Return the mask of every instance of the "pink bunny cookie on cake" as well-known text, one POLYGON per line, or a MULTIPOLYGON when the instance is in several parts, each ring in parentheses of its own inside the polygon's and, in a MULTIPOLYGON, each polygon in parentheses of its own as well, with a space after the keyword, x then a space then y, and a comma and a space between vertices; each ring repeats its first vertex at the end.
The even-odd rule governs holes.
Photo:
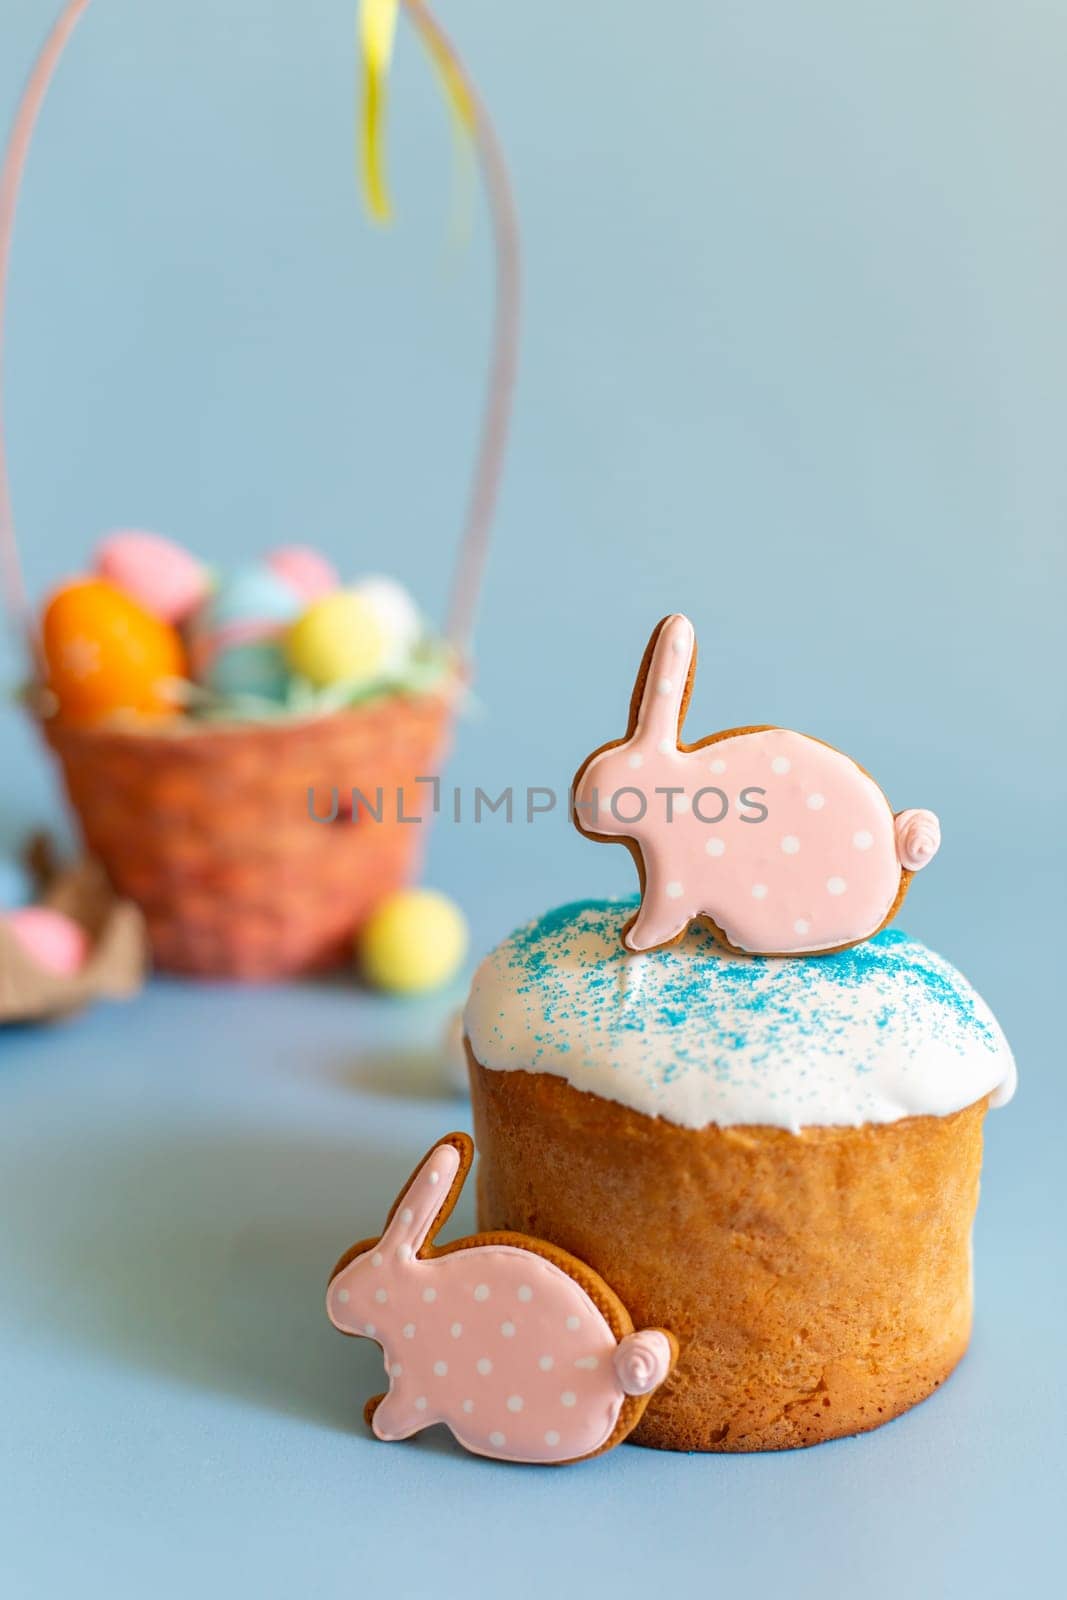
POLYGON ((380 1440, 402 1440, 435 1423, 445 1422, 461 1445, 474 1453, 515 1462, 559 1464, 597 1455, 621 1441, 636 1427, 651 1395, 668 1377, 678 1352, 674 1337, 658 1328, 635 1332, 627 1310, 595 1272, 555 1246, 508 1231, 475 1235, 437 1249, 432 1242, 460 1196, 474 1153, 470 1137, 454 1132, 438 1143, 423 1159, 392 1209, 383 1235, 355 1245, 334 1268, 327 1294, 327 1314, 340 1332, 375 1339, 383 1349, 391 1388, 368 1402, 364 1413, 380 1440))
POLYGON ((594 751, 574 779, 574 819, 579 830, 594 840, 626 843, 638 864, 642 893, 640 909, 623 930, 623 944, 636 953, 664 947, 680 939, 693 919, 705 921, 722 941, 738 953, 774 955, 823 954, 866 940, 887 924, 899 910, 913 874, 929 863, 941 844, 938 820, 929 810, 908 810, 895 814, 875 780, 842 752, 809 736, 768 725, 731 729, 686 746, 679 743, 695 671, 695 635, 690 619, 678 614, 665 618, 653 633, 634 687, 627 735, 594 751))

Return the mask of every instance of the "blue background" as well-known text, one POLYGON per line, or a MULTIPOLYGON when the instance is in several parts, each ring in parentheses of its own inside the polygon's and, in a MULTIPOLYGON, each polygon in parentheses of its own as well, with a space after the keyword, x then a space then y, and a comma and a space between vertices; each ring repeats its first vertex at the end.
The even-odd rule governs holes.
MULTIPOLYGON (((515 170, 526 249, 525 343, 514 438, 478 640, 481 710, 465 724, 449 777, 466 787, 564 783, 588 749, 621 730, 629 683, 652 622, 682 605, 696 620, 702 653, 690 731, 768 720, 814 731, 868 765, 896 802, 940 811, 946 845, 908 902, 906 927, 953 958, 989 999, 1018 1050, 1023 1086, 1013 1108, 992 1118, 977 1242, 978 1316, 972 1353, 949 1385, 918 1411, 867 1438, 782 1456, 684 1458, 628 1449, 564 1475, 483 1464, 435 1436, 388 1450, 365 1437, 358 1408, 377 1380, 377 1352, 332 1334, 321 1308, 324 1275, 343 1247, 378 1223, 398 1178, 466 1106, 435 1097, 437 1038, 456 996, 403 1006, 340 985, 245 993, 159 981, 136 1005, 0 1038, 1 1580, 10 1595, 106 1594, 430 1592, 571 1593, 594 1579, 623 1596, 671 1586, 890 1596, 1039 1592, 1065 1553, 1055 1486, 1064 1405, 1063 1068, 1059 947, 1064 889, 1062 623, 1065 512, 1067 13, 1050 0, 676 1, 664 8, 623 0, 449 1, 441 8, 495 114, 515 170)), ((77 570, 107 526, 152 525, 227 563, 297 537, 319 543, 349 572, 390 569, 441 613, 476 426, 492 278, 483 218, 465 251, 449 243, 450 141, 437 90, 409 33, 399 49, 391 116, 397 226, 377 236, 362 218, 353 182, 353 25, 351 0, 97 1, 65 63, 35 150, 14 262, 7 401, 18 520, 33 591, 77 570)), ((547 902, 629 888, 627 856, 585 845, 558 815, 533 826, 438 826, 428 877, 464 901, 477 951, 547 902)), ((13 710, 0 716, 0 838, 61 812, 55 786, 32 735, 13 710)), ((40 0, 5 0, 0 28, 0 111, 7 115, 52 10, 40 0)))

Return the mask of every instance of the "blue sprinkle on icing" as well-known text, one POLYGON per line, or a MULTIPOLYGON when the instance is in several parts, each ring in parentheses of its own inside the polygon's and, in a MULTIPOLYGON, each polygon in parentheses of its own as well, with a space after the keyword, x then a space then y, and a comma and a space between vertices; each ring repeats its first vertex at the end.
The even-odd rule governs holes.
POLYGON ((895 927, 834 956, 783 958, 732 955, 697 925, 671 949, 636 956, 621 945, 621 929, 638 905, 635 899, 578 901, 558 907, 510 936, 477 973, 466 1017, 473 1047, 485 1065, 555 1071, 579 1086, 683 1123, 767 1121, 781 1125, 892 1120, 899 1116, 955 1110, 1012 1079, 1011 1055, 990 1011, 953 966, 895 927))

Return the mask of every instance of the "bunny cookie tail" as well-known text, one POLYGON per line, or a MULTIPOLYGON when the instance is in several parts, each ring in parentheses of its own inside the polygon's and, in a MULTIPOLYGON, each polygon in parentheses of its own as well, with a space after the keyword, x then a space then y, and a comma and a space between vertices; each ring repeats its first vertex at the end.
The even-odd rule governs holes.
POLYGON ((917 872, 927 865, 938 851, 941 843, 941 832, 938 818, 934 813, 923 809, 910 809, 900 812, 894 819, 897 853, 901 865, 908 871, 917 872))
POLYGON ((669 1336, 659 1329, 645 1329, 625 1336, 617 1345, 614 1356, 615 1372, 622 1391, 629 1396, 643 1396, 651 1393, 667 1378, 675 1358, 675 1349, 669 1336))

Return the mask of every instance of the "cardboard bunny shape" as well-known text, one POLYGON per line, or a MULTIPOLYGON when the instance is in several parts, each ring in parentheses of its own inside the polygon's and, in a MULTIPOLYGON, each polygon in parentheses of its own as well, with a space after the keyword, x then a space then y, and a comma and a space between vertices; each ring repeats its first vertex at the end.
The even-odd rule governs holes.
POLYGON ((629 1314, 610 1288, 591 1269, 551 1244, 507 1232, 474 1235, 437 1249, 432 1241, 457 1202, 473 1159, 473 1143, 466 1134, 452 1132, 424 1157, 392 1208, 384 1234, 353 1246, 333 1270, 327 1293, 327 1315, 340 1332, 372 1339, 381 1344, 391 1388, 368 1402, 364 1414, 380 1440, 402 1440, 435 1423, 445 1422, 460 1444, 475 1453, 506 1461, 559 1464, 599 1454, 622 1440, 636 1426, 654 1390, 667 1378, 678 1354, 674 1337, 658 1328, 635 1332, 629 1314))
POLYGON ((573 787, 573 816, 580 831, 597 841, 624 842, 634 855, 641 881, 641 908, 623 930, 623 943, 635 953, 665 947, 682 937, 691 921, 699 918, 730 948, 740 953, 772 955, 824 954, 867 939, 891 921, 902 903, 912 876, 929 862, 941 844, 939 822, 931 811, 907 810, 896 815, 873 778, 840 751, 806 735, 765 725, 726 730, 687 746, 679 743, 695 672, 695 635, 690 619, 678 614, 665 618, 653 633, 634 688, 626 737, 597 749, 578 770, 573 787))

